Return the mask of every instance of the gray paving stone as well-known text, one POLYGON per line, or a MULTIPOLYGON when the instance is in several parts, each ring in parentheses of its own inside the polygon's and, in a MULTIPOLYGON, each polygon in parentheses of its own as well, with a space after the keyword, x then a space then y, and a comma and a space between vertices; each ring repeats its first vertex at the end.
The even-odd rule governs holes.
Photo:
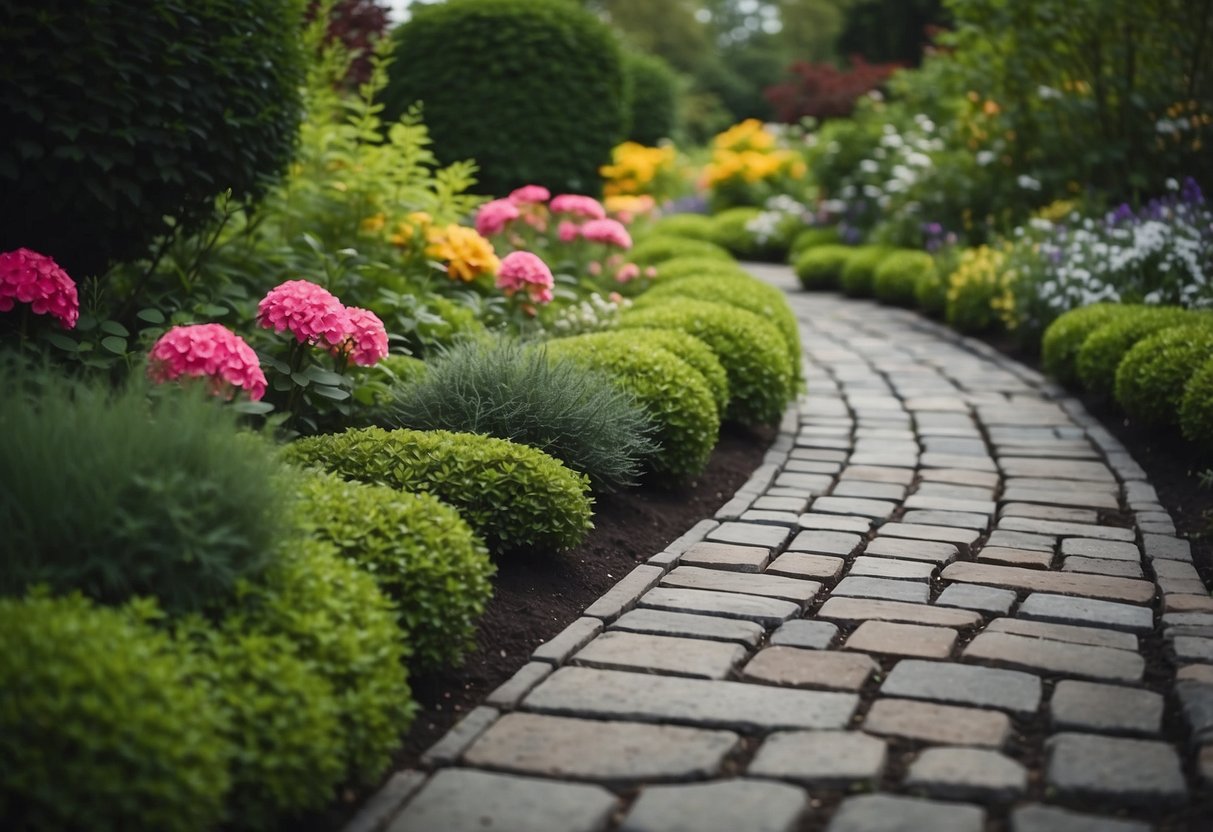
POLYGON ((973 544, 981 535, 977 530, 928 525, 892 522, 882 525, 880 531, 880 535, 921 540, 946 542, 966 546, 973 544))
POLYGON ((557 671, 528 695, 522 704, 527 710, 574 716, 694 725, 744 731, 768 731, 782 729, 841 729, 847 725, 858 704, 856 694, 830 691, 811 691, 727 681, 714 681, 572 667, 566 667, 557 671))
POLYGON ((855 731, 796 731, 774 733, 764 741, 748 768, 749 775, 792 781, 817 788, 851 788, 876 785, 883 772, 887 754, 886 741, 855 731))
POLYGON ((645 594, 640 601, 640 606, 644 608, 750 620, 766 625, 777 625, 800 614, 802 608, 799 604, 779 599, 725 592, 658 587, 645 594))
POLYGON ((916 581, 905 581, 857 576, 843 578, 832 591, 832 596, 847 596, 917 603, 925 603, 929 600, 930 589, 927 584, 916 581))
POLYGON ((568 657, 587 643, 603 630, 603 622, 596 618, 583 616, 570 624, 560 633, 534 650, 531 659, 557 665, 564 663, 568 657))
POLYGON ((949 657, 958 637, 958 632, 950 628, 873 620, 862 622, 846 641, 844 649, 891 655, 942 659, 949 657))
POLYGON ((993 514, 996 510, 996 505, 992 500, 962 499, 954 497, 936 496, 930 494, 917 493, 904 500, 904 506, 908 509, 968 513, 986 515, 988 525, 988 516, 993 514))
POLYGON ((1034 714, 1039 706, 1042 694, 1042 685, 1039 677, 1019 671, 991 668, 947 662, 937 662, 908 659, 898 662, 881 685, 881 693, 888 696, 927 700, 949 704, 968 705, 1004 710, 1026 717, 1034 714))
POLYGON ((1175 685, 1175 690, 1179 698, 1184 719, 1194 740, 1199 743, 1210 743, 1213 739, 1213 685, 1202 681, 1184 680, 1175 685))
POLYGON ((436 743, 423 753, 419 761, 426 767, 445 765, 455 762, 464 751, 476 738, 499 718, 501 712, 494 707, 478 706, 464 716, 436 743))
POLYGON ((1038 592, 1033 592, 1020 606, 1018 615, 1023 618, 1062 624, 1103 627, 1145 633, 1153 630, 1153 614, 1151 608, 1141 606, 1038 592))
POLYGON ((665 571, 663 568, 647 564, 636 567, 604 595, 585 609, 585 615, 608 621, 615 619, 625 611, 635 605, 637 599, 656 585, 665 571))
POLYGON ((1048 490, 1023 486, 1009 486, 1004 489, 1001 500, 1009 502, 1035 502, 1049 505, 1114 510, 1119 509, 1119 502, 1114 495, 1092 490, 1048 490))
POLYGON ((1131 542, 1135 539, 1135 533, 1130 529, 1117 527, 1021 517, 1005 517, 999 520, 998 528, 1005 530, 1064 537, 1078 537, 1131 542))
POLYGON ((993 504, 995 491, 991 488, 924 481, 919 484, 912 497, 963 501, 975 504, 993 504))
POLYGON ((1154 807, 1186 800, 1187 790, 1178 755, 1172 745, 1159 741, 1117 738, 1075 733, 1063 733, 1052 736, 1046 743, 1046 783, 1064 798, 1093 799, 1108 803, 1154 807))
POLYGON ((1144 674, 1144 659, 1136 653, 1102 647, 1071 644, 998 632, 987 631, 977 635, 962 653, 966 660, 983 660, 1009 666, 1079 677, 1112 681, 1139 682, 1144 674))
POLYGON ((928 748, 921 753, 911 765, 905 780, 906 787, 912 790, 920 790, 931 796, 955 800, 972 800, 984 802, 1009 802, 1019 799, 1027 790, 1028 772, 1021 764, 998 752, 972 748, 928 748))
POLYGON ((960 707, 906 699, 882 698, 873 703, 863 724, 864 730, 876 734, 935 744, 952 745, 967 745, 998 748, 1003 746, 1010 735, 1011 725, 1008 715, 997 711, 960 707))
POLYGON ((943 608, 924 604, 877 599, 842 597, 830 597, 819 609, 817 615, 821 618, 853 621, 880 620, 943 626, 966 627, 980 624, 983 620, 980 614, 967 610, 943 608))
POLYGON ((989 527, 990 519, 988 515, 973 513, 936 510, 911 510, 904 513, 901 522, 909 524, 914 524, 944 526, 984 531, 989 527))
POLYGON ((977 806, 941 802, 917 798, 878 794, 845 798, 826 828, 826 832, 930 832, 981 832, 985 827, 985 811, 977 806))
POLYGON ((953 468, 939 468, 921 471, 921 476, 924 482, 934 482, 988 488, 996 488, 1000 483, 1000 478, 997 473, 953 468))
POLYGON ((799 514, 805 512, 810 501, 806 498, 788 497, 770 497, 764 496, 756 499, 752 505, 754 509, 762 510, 789 511, 799 514))
POLYGON ((841 463, 801 459, 788 459, 783 466, 783 471, 791 473, 804 473, 822 475, 833 475, 838 473, 842 467, 841 463))
POLYGON ((938 452, 926 452, 921 455, 920 464, 926 468, 955 468, 985 472, 996 472, 995 462, 989 456, 976 456, 957 454, 950 454, 938 452))
POLYGON ((573 664, 608 669, 636 670, 712 679, 723 679, 747 656, 746 648, 735 643, 618 631, 608 631, 595 638, 571 658, 573 664))
POLYGON ((812 600, 821 587, 820 583, 764 573, 756 574, 742 573, 688 566, 678 566, 662 579, 661 585, 666 587, 740 593, 748 595, 775 598, 794 602, 802 605, 812 600))
POLYGON ((1199 579, 1199 575, 1192 564, 1173 560, 1158 560, 1151 563, 1151 568, 1157 577, 1168 577, 1180 579, 1199 579))
POLYGON ((1009 590, 972 584, 955 584, 946 588, 933 603, 942 606, 966 608, 990 613, 1007 614, 1016 599, 1016 594, 1009 590))
POLYGON ((532 832, 601 832, 619 804, 618 798, 599 786, 553 782, 549 780, 453 768, 437 772, 388 828, 387 832, 484 832, 486 818, 490 818, 494 828, 532 832))
POLYGON ((854 533, 860 535, 865 535, 871 527, 873 521, 869 518, 850 515, 841 515, 806 513, 799 516, 798 524, 801 529, 854 533))
POLYGON ((919 463, 919 458, 917 454, 900 454, 896 455, 884 452, 868 452, 866 453, 853 453, 849 458, 852 463, 870 465, 895 466, 902 467, 906 469, 915 469, 919 463))
POLYGON ((812 491, 806 489, 789 487, 772 486, 765 491, 766 496, 777 497, 789 497, 810 500, 813 495, 812 491))
POLYGON ((875 519, 883 519, 888 517, 897 509, 898 504, 892 501, 849 497, 838 497, 826 496, 815 499, 812 505, 814 512, 869 517, 875 519))
POLYGON ((620 826, 620 832, 709 832, 713 830, 746 830, 750 832, 792 832, 808 807, 808 796, 800 789, 787 784, 738 779, 707 783, 646 787, 620 826))
POLYGON ((720 525, 718 521, 711 519, 706 519, 699 522, 665 547, 666 551, 679 555, 692 545, 703 540, 706 535, 720 525))
POLYGON ((762 626, 752 621, 651 609, 636 609, 626 613, 610 626, 610 630, 621 630, 630 632, 704 639, 723 642, 730 642, 750 647, 756 646, 766 631, 762 626))
POLYGON ((799 514, 787 511, 751 510, 743 511, 737 520, 741 522, 780 526, 793 527, 798 525, 799 514))
POLYGON ((860 534, 848 532, 817 530, 801 531, 787 547, 789 551, 801 551, 822 554, 847 556, 854 552, 860 545, 863 539, 860 534))
POLYGON ((691 546, 680 556, 679 563, 683 565, 715 568, 746 572, 761 572, 770 560, 770 550, 764 547, 746 546, 702 541, 691 546))
POLYGON ((499 708, 510 709, 514 708, 523 697, 537 684, 553 671, 553 666, 545 662, 533 661, 527 663, 512 676, 488 695, 484 701, 487 705, 499 708))
POLYGON ((1028 568, 1049 569, 1055 556, 1051 550, 1028 550, 998 546, 984 545, 977 553, 978 560, 995 563, 1028 568))
POLYGON ((758 652, 742 671, 743 678, 794 687, 815 687, 839 690, 859 690, 879 667, 869 656, 833 651, 805 650, 792 647, 772 646, 758 652))
POLYGON ((1173 639, 1172 646, 1176 659, 1180 661, 1200 661, 1213 663, 1213 638, 1204 637, 1178 636, 1173 639))
POLYGON ((1171 536, 1155 534, 1143 534, 1143 547, 1147 557, 1153 559, 1176 560, 1191 562, 1191 544, 1186 540, 1171 536))
POLYGON ((414 770, 404 770, 393 774, 386 784, 367 800, 352 819, 342 827, 342 832, 381 832, 409 799, 415 794, 426 781, 426 775, 422 772, 414 770))
POLYGON ((779 526, 734 522, 725 522, 706 535, 707 541, 764 547, 770 549, 780 549, 792 535, 791 529, 779 526))
POLYGON ((865 548, 865 555, 927 561, 943 565, 955 560, 958 555, 957 546, 951 543, 935 541, 882 536, 872 540, 865 548))
POLYGON ((886 557, 874 557, 860 556, 852 562, 848 575, 927 581, 932 577, 937 567, 929 562, 910 560, 904 560, 886 557))
POLYGON ((1033 519, 1047 520, 1067 523, 1092 524, 1098 523, 1098 512, 1088 509, 1070 508, 1029 503, 1005 503, 999 513, 1001 517, 1019 517, 1033 519))
POLYGON ((1000 466, 1007 477, 1039 477, 1053 479, 1101 482, 1116 482, 1113 473, 1102 462, 1088 462, 1069 460, 1058 460, 1023 457, 1005 457, 1000 460, 1000 466))
POLYGON ((1003 529, 997 529, 990 534, 986 542, 986 547, 1004 548, 1045 552, 1051 556, 1057 543, 1057 538, 1053 536, 1028 533, 1003 529))
POLYGON ((1073 556, 1064 558, 1062 570, 1091 574, 1096 574, 1139 579, 1143 578, 1143 571, 1140 565, 1134 562, 1127 561, 1107 560, 1077 556, 1073 556))
POLYGON ((1075 595, 1084 597, 1138 603, 1149 603, 1156 592, 1152 582, 1098 575, 1040 570, 971 562, 957 562, 946 567, 940 575, 943 579, 1023 590, 1075 595))
POLYGON ((1160 732, 1164 706, 1163 698, 1157 693, 1140 689, 1070 680, 1063 680, 1056 685, 1050 704, 1051 719, 1056 729, 1072 729, 1081 731, 1119 733, 1155 736, 1160 732))
POLYGON ((862 465, 847 465, 840 474, 841 479, 853 479, 872 482, 882 482, 907 486, 913 481, 914 473, 903 468, 862 465))
POLYGON ((1116 541, 1082 538, 1067 538, 1061 542, 1061 554, 1066 555, 1074 555, 1111 560, 1138 562, 1141 558, 1141 554, 1135 544, 1123 541, 1116 541))
POLYGON ((677 781, 707 778, 718 774, 726 757, 741 740, 734 732, 627 722, 608 722, 517 712, 506 715, 484 732, 464 754, 464 762, 471 766, 507 772, 618 785, 646 781, 677 781))
POLYGON ((769 643, 773 646, 783 646, 812 649, 828 649, 839 634, 838 627, 832 623, 816 620, 796 619, 783 623, 772 635, 769 643))
POLYGON ((1138 649, 1138 638, 1129 633, 1097 628, 1050 623, 1016 618, 997 618, 986 627, 986 632, 1000 632, 1029 637, 1076 644, 1083 644, 1123 650, 1134 651, 1138 649))
POLYGON ((1011 815, 1011 832, 1151 832, 1151 827, 1143 822, 1083 814, 1051 806, 1029 805, 1014 809, 1011 815))
POLYGON ((768 574, 785 576, 798 579, 835 580, 841 575, 846 561, 840 558, 823 555, 789 551, 779 556, 766 570, 768 574))
POLYGON ((878 483, 852 479, 838 481, 831 490, 830 495, 836 497, 844 497, 899 501, 905 498, 906 488, 900 485, 888 483, 878 483))
MULTIPOLYGON (((790 458, 796 459, 844 463, 849 455, 847 451, 801 447, 795 447, 790 453, 790 458)), ((827 488, 828 484, 818 489, 818 493, 827 488)), ((778 476, 775 485, 780 485, 778 476)), ((806 487, 799 485, 793 485, 790 487, 806 487)))

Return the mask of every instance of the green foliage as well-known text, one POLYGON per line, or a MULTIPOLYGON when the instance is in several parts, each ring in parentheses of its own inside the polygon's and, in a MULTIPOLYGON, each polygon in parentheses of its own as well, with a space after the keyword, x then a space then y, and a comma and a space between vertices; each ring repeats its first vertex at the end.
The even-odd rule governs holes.
POLYGON ((428 494, 410 494, 385 486, 346 481, 332 475, 315 472, 300 477, 300 524, 309 536, 332 544, 340 555, 374 577, 381 589, 396 603, 406 643, 412 648, 411 666, 430 670, 459 663, 466 651, 474 649, 475 625, 493 591, 489 580, 495 571, 485 546, 455 510, 428 494))
POLYGON ((945 316, 948 324, 963 332, 970 333, 988 332, 1005 326, 1006 321, 1002 313, 1014 307, 1009 287, 1015 275, 1008 264, 1005 249, 981 246, 963 251, 957 266, 948 279, 945 316))
MULTIPOLYGON (((939 280, 934 259, 926 252, 910 250, 896 250, 882 260, 874 275, 873 288, 876 298, 883 303, 913 307, 918 300, 918 286, 938 282, 942 292, 942 284, 939 280)), ((928 289, 924 289, 928 306, 931 301, 928 289)), ((945 303, 947 298, 941 295, 940 300, 945 303)))
POLYGON ((687 257, 677 257, 661 262, 659 269, 658 285, 690 277, 715 276, 719 275, 730 276, 748 276, 748 272, 733 260, 725 260, 714 257, 703 257, 689 256, 687 257))
POLYGON ((894 250, 890 247, 875 245, 867 245, 855 248, 843 267, 839 280, 841 288, 846 294, 856 297, 871 297, 874 293, 874 283, 876 270, 894 250))
POLYGON ((781 262, 786 258, 789 242, 784 235, 777 233, 768 237, 762 237, 747 227, 764 213, 762 209, 754 207, 737 207, 724 210, 713 217, 712 226, 711 241, 727 249, 732 254, 738 258, 774 262, 781 262))
POLYGON ((280 546, 280 555, 262 580, 242 585, 241 607, 224 624, 235 632, 259 633, 287 638, 307 665, 330 685, 336 696, 340 718, 341 760, 347 777, 362 783, 374 782, 390 762, 390 756, 409 726, 415 710, 403 661, 407 654, 392 605, 370 576, 338 556, 329 545, 302 537, 280 546))
POLYGON ((775 326, 752 312, 712 302, 682 298, 676 298, 658 306, 628 311, 621 317, 620 328, 649 328, 682 330, 702 340, 713 350, 728 375, 731 398, 726 417, 750 425, 775 423, 779 420, 786 405, 795 396, 795 367, 789 359, 786 344, 775 326))
POLYGON ((1123 358, 1136 343, 1158 331, 1191 322, 1190 314, 1186 310, 1170 307, 1144 307, 1118 317, 1096 328, 1084 341, 1077 354, 1076 365, 1078 377, 1087 390, 1098 395, 1110 395, 1113 391, 1117 370, 1123 358))
POLYGON ((570 359, 584 366, 606 372, 643 407, 658 427, 655 436, 659 449, 648 461, 648 470, 660 478, 687 479, 703 471, 717 440, 720 424, 712 393, 705 379, 686 361, 652 341, 633 339, 630 333, 614 331, 581 335, 548 342, 549 355, 570 359))
POLYGON ((0 599, 0 760, 0 814, 7 828, 50 832, 63 829, 124 830, 162 830, 192 832, 217 826, 229 782, 227 766, 232 750, 220 735, 225 721, 218 703, 188 677, 189 664, 166 635, 143 623, 133 611, 96 607, 79 597, 51 598, 37 595, 24 599, 0 599))
POLYGON ((725 248, 710 242, 683 237, 671 236, 649 235, 635 245, 628 254, 628 259, 643 268, 652 265, 658 266, 658 275, 661 276, 661 264, 671 259, 692 257, 706 259, 714 259, 728 263, 733 262, 733 258, 725 248))
POLYGON ((663 217, 654 222, 646 233, 647 236, 666 237, 681 237, 710 242, 713 236, 713 217, 702 214, 680 213, 663 217))
POLYGON ((279 465, 273 452, 260 438, 238 431, 235 411, 207 399, 201 389, 159 388, 149 405, 147 385, 137 378, 117 391, 108 384, 71 381, 11 364, 0 369, 6 394, 0 402, 0 508, 5 568, 0 571, 0 593, 21 594, 31 584, 44 583, 59 591, 77 589, 105 602, 118 602, 135 595, 155 595, 173 613, 225 602, 237 579, 259 573, 284 524, 279 465))
POLYGON ((1088 336, 1103 325, 1142 307, 1114 304, 1096 304, 1071 310, 1058 317, 1044 332, 1041 344, 1042 363, 1044 370, 1062 384, 1072 385, 1078 382, 1078 376, 1076 364, 1079 351, 1088 336))
POLYGON ((629 343, 641 346, 650 345, 657 349, 663 349, 671 353, 694 369, 705 381, 712 395, 718 415, 724 415, 730 398, 727 373, 711 348, 701 340, 682 331, 661 329, 630 330, 620 335, 629 343))
POLYGON ((418 382, 425 378, 428 371, 428 365, 423 361, 412 356, 391 354, 378 362, 372 369, 381 372, 390 377, 393 384, 406 385, 418 382))
POLYGON ((440 157, 448 161, 475 157, 485 173, 480 186, 487 192, 500 195, 527 183, 543 184, 556 192, 588 193, 598 188, 598 167, 609 162, 611 148, 621 138, 625 124, 624 76, 617 39, 607 26, 565 0, 464 0, 460 2, 413 8, 413 18, 393 31, 396 56, 382 100, 393 118, 421 100, 440 157))
POLYGON ((1213 359, 1208 359, 1197 365, 1188 381, 1181 400, 1179 411, 1179 421, 1183 436, 1198 446, 1202 452, 1207 454, 1213 452, 1213 359))
POLYGON ((1197 369, 1213 356, 1213 321, 1204 321, 1198 324, 1168 328, 1140 340, 1125 354, 1116 371, 1114 388, 1115 398, 1132 421, 1148 427, 1173 427, 1178 425, 1180 408, 1186 384, 1197 369))
POLYGON ((850 258, 857 249, 848 246, 831 244, 823 244, 810 247, 796 258, 793 268, 803 288, 810 291, 838 289, 842 272, 850 258))
POLYGON ((635 484, 643 459, 655 450, 650 437, 653 427, 643 410, 604 374, 589 371, 571 362, 548 358, 542 347, 529 349, 516 342, 504 341, 457 346, 430 361, 427 377, 397 389, 385 423, 391 426, 428 430, 443 430, 486 435, 537 448, 589 477, 594 488, 609 491, 635 484))
POLYGON ((842 243, 836 228, 829 227, 821 228, 808 228, 798 233, 793 239, 788 256, 790 261, 795 262, 800 255, 812 248, 827 245, 837 245, 842 243))
POLYGON ((442 431, 386 430, 369 428, 298 440, 286 449, 287 460, 300 464, 320 466, 351 480, 392 486, 400 490, 426 492, 454 507, 496 554, 524 548, 558 551, 578 545, 592 526, 588 478, 567 469, 555 459, 531 447, 491 437, 442 431))
POLYGON ((0 150, 0 251, 26 246, 52 256, 77 279, 101 273, 111 260, 135 259, 146 252, 154 238, 169 231, 165 216, 181 229, 194 229, 210 217, 213 199, 229 188, 238 199, 258 198, 289 162, 301 114, 299 91, 302 74, 299 5, 291 0, 214 0, 187 4, 174 0, 49 0, 35 4, 6 4, 0 16, 0 51, 6 56, 0 111, 7 139, 0 150))
POLYGON ((625 49, 622 53, 622 66, 629 91, 626 139, 648 146, 654 146, 660 141, 676 135, 678 121, 678 95, 679 79, 671 67, 663 60, 654 55, 625 49))

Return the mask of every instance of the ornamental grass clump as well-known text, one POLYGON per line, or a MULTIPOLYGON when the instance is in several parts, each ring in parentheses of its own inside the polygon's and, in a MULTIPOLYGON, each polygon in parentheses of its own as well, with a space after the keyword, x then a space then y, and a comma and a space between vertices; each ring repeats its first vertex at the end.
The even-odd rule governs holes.
POLYGON ((1114 389, 1115 398, 1132 421, 1147 427, 1176 427, 1179 423, 1179 411, 1187 383, 1194 373, 1213 356, 1213 318, 1203 322, 1161 330, 1139 341, 1125 354, 1116 371, 1114 389))

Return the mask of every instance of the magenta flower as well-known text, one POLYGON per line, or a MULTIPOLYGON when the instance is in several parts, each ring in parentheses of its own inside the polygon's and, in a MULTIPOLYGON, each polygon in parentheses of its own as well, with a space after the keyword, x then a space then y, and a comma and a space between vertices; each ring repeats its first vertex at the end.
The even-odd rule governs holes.
POLYGON ((498 199, 486 203, 479 208, 475 221, 475 226, 478 233, 486 237, 499 233, 512 221, 520 217, 520 212, 517 206, 508 199, 498 199))
POLYGON ((355 365, 363 366, 372 366, 388 355, 388 338, 384 324, 379 317, 369 310, 356 307, 347 307, 347 312, 350 328, 346 338, 336 350, 347 353, 355 365))
POLYGON ((594 198, 582 195, 563 194, 555 197, 551 200, 550 209, 553 213, 566 213, 590 219, 603 219, 607 216, 604 207, 594 198))
POLYGON ((550 192, 547 188, 537 185, 527 185, 516 189, 509 194, 508 201, 517 205, 524 204, 535 204, 547 202, 550 197, 550 192))
POLYGON ((577 239, 581 233, 581 229, 577 224, 567 220, 562 220, 559 224, 557 230, 558 236, 561 242, 569 243, 577 239))
POLYGON ((585 223, 581 228, 581 235, 588 240, 618 247, 626 250, 631 248, 632 240, 626 228, 616 220, 608 219, 596 219, 585 223))
POLYGON ((243 339, 220 324, 199 324, 174 327, 160 337, 151 349, 148 375, 154 382, 161 383, 185 377, 208 378, 210 392, 231 398, 237 387, 245 390, 253 401, 261 400, 266 390, 267 383, 255 353, 243 339))
POLYGON ((37 315, 49 314, 58 319, 64 328, 71 329, 75 327, 79 314, 79 302, 75 283, 52 258, 25 248, 20 248, 14 251, 0 253, 0 311, 11 311, 17 302, 30 304, 32 311, 37 315))
POLYGON ((304 280, 291 280, 283 283, 271 290, 259 303, 257 320, 260 326, 279 332, 289 330, 299 341, 314 344, 324 341, 331 345, 339 344, 345 339, 350 329, 347 311, 337 298, 322 287, 304 280))
POLYGON ((524 251, 515 251, 503 257, 497 277, 496 285, 511 297, 521 291, 525 292, 532 301, 543 304, 551 302, 553 295, 554 278, 548 266, 535 254, 524 251))

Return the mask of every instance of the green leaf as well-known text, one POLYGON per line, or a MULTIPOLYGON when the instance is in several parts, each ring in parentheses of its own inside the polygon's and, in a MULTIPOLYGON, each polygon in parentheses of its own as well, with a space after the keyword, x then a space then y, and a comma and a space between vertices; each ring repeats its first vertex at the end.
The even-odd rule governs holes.
POLYGON ((320 384, 332 386, 342 386, 346 381, 345 377, 335 372, 329 371, 315 365, 311 365, 303 371, 303 374, 312 381, 320 384))
POLYGON ((108 351, 117 355, 124 355, 127 351, 127 340, 121 337, 110 335, 101 339, 101 346, 108 351))
POLYGON ((153 308, 146 308, 139 310, 136 314, 137 318, 148 323, 156 325, 163 324, 166 320, 164 315, 160 310, 153 308))
POLYGON ((80 348, 79 344, 71 338, 60 333, 51 332, 44 335, 45 340, 57 348, 70 353, 78 352, 80 348))
POLYGON ((295 372, 290 374, 290 378, 293 383, 302 388, 305 388, 309 386, 312 380, 303 372, 295 372))
POLYGON ((211 317, 220 317, 226 315, 229 311, 228 307, 217 304, 205 304, 197 309, 199 314, 211 317))
POLYGON ((234 402, 231 406, 236 412, 253 415, 264 415, 273 412, 274 407, 270 402, 258 401, 241 400, 234 402))
POLYGON ((105 320, 100 323, 100 329, 107 334, 124 338, 129 337, 130 333, 124 326, 117 322, 112 320, 105 320))
POLYGON ((311 388, 314 393, 323 397, 336 401, 342 401, 350 397, 350 393, 343 389, 320 384, 316 384, 311 388))

